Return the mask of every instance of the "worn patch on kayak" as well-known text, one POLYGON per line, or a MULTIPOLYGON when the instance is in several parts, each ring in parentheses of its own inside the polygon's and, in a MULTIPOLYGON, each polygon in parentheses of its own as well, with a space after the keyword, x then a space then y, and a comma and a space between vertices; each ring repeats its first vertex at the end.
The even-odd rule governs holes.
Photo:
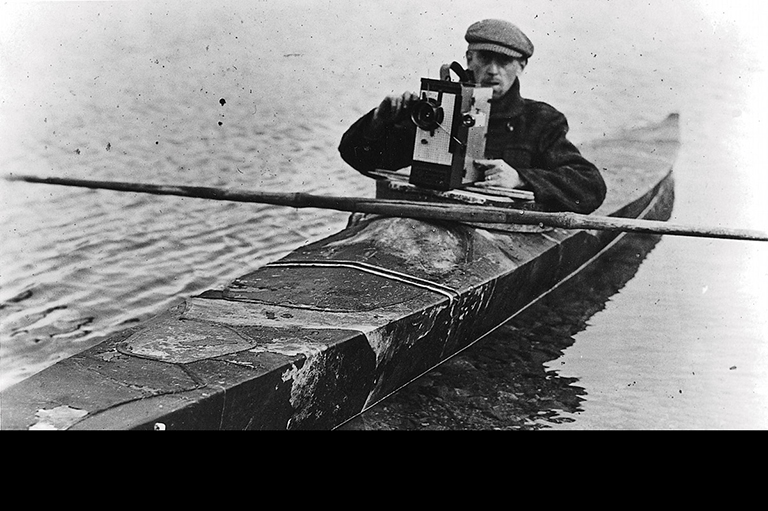
POLYGON ((28 428, 30 430, 64 430, 75 424, 83 417, 89 413, 85 410, 79 409, 64 405, 49 409, 40 409, 35 414, 37 422, 28 428))
POLYGON ((199 321, 170 320, 165 322, 156 323, 150 327, 135 334, 122 343, 118 348, 123 353, 171 363, 188 363, 211 358, 245 350, 253 344, 228 328, 199 321))
POLYGON ((408 218, 381 218, 349 236, 345 236, 317 246, 311 251, 305 251, 308 255, 315 251, 314 259, 380 260, 384 261, 393 259, 398 262, 393 266, 407 273, 420 277, 435 278, 453 271, 466 262, 471 249, 471 241, 462 227, 441 225, 408 218))

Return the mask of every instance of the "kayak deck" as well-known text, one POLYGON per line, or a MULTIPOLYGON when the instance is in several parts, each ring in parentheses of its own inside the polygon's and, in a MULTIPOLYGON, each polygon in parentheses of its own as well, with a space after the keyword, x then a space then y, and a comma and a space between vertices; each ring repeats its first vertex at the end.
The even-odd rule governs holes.
MULTIPOLYGON (((406 218, 367 217, 339 232, 239 278, 221 290, 212 290, 191 298, 147 322, 128 329, 13 386, 0 394, 0 428, 9 429, 312 429, 337 427, 486 335, 581 268, 619 236, 616 232, 552 229, 541 232, 514 233, 456 223, 430 222, 406 218)), ((596 214, 668 220, 674 195, 671 168, 679 145, 677 116, 673 114, 660 124, 626 132, 582 147, 583 154, 601 168, 610 192, 596 214)))

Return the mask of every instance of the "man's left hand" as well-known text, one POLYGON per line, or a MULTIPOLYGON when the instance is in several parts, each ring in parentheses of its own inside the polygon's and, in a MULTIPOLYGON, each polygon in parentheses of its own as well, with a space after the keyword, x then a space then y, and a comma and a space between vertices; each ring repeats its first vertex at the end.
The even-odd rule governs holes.
POLYGON ((523 186, 523 181, 518 172, 502 159, 493 159, 491 160, 479 159, 474 161, 475 167, 484 172, 484 180, 476 182, 475 185, 481 187, 488 187, 517 188, 523 186))

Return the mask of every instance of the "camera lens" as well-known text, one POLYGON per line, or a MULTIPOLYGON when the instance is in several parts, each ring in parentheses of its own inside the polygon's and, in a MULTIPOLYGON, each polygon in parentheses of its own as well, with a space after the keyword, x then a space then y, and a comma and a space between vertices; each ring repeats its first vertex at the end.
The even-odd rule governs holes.
POLYGON ((428 131, 435 131, 443 121, 444 113, 443 109, 432 98, 426 98, 416 102, 412 109, 411 117, 414 124, 423 130, 428 131))

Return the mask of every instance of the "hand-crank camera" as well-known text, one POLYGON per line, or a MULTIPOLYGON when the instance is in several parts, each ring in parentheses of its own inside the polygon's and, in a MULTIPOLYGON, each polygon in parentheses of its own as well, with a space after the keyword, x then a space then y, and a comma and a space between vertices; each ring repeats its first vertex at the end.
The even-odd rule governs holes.
POLYGON ((463 71, 455 61, 451 66, 442 66, 440 80, 421 78, 420 98, 411 109, 411 118, 417 128, 409 183, 422 187, 440 190, 447 190, 459 187, 464 183, 474 182, 481 178, 472 161, 484 158, 485 144, 493 88, 475 85, 470 73, 463 71), (461 81, 450 81, 450 68, 457 73, 461 81))

